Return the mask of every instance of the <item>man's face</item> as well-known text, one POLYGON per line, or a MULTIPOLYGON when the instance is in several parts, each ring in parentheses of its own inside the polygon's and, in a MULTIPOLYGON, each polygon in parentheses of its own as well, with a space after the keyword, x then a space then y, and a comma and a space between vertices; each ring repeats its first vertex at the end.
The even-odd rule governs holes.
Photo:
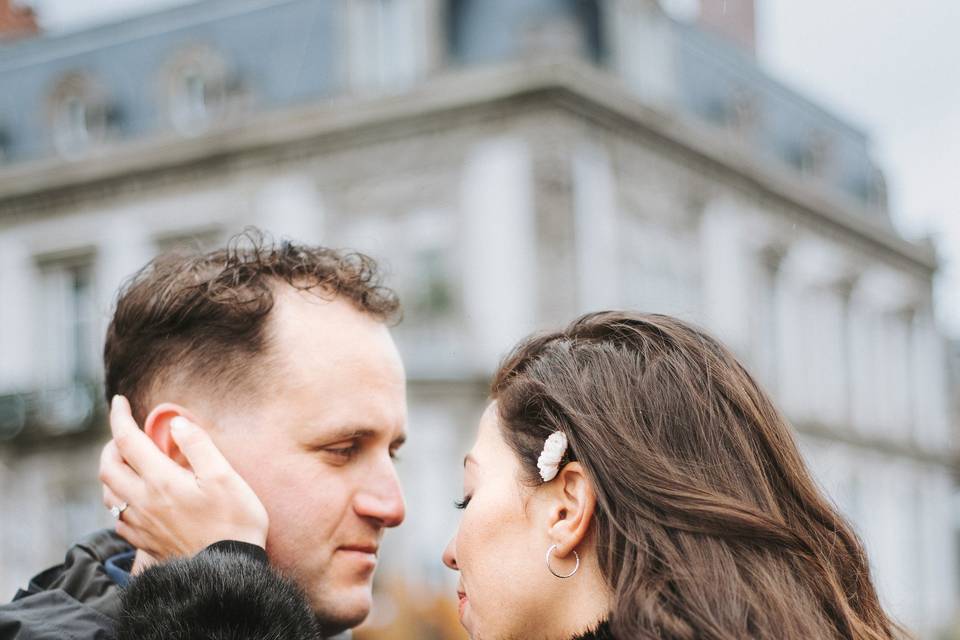
POLYGON ((243 476, 264 503, 271 521, 266 547, 273 564, 295 580, 307 593, 319 617, 332 630, 358 625, 370 611, 372 579, 383 529, 401 524, 406 510, 392 457, 406 436, 405 378, 399 355, 386 326, 341 299, 326 302, 314 294, 280 286, 269 321, 271 337, 263 371, 252 374, 270 378, 261 384, 263 397, 242 413, 226 410, 211 436, 237 471, 243 476))

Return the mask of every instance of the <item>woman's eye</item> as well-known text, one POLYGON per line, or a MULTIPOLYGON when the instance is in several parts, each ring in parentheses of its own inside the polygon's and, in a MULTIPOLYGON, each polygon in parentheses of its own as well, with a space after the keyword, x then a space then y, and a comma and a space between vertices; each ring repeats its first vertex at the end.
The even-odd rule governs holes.
POLYGON ((461 510, 465 509, 469 504, 471 500, 471 496, 465 496, 463 499, 455 501, 454 504, 455 508, 461 510))

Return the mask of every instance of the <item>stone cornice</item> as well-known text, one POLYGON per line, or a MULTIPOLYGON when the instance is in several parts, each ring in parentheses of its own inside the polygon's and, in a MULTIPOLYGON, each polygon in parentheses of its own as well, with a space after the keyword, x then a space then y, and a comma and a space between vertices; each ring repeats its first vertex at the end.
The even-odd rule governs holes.
POLYGON ((939 465, 960 473, 960 453, 947 447, 938 449, 927 448, 911 442, 876 436, 852 430, 839 429, 812 422, 794 424, 799 433, 824 441, 843 444, 851 447, 901 459, 911 460, 919 463, 939 465))
POLYGON ((399 95, 373 98, 342 97, 303 107, 258 114, 238 123, 225 125, 194 138, 185 138, 172 132, 100 148, 82 161, 70 161, 54 158, 0 168, 0 223, 4 217, 125 192, 123 182, 163 184, 183 173, 195 174, 206 167, 239 163, 246 166, 259 155, 293 157, 331 145, 342 146, 385 137, 403 136, 419 129, 435 130, 467 114, 482 119, 508 114, 519 102, 534 106, 553 105, 625 133, 646 136, 687 155, 704 170, 728 182, 738 183, 776 204, 784 205, 843 235, 864 242, 923 273, 932 274, 938 265, 934 248, 902 239, 887 220, 868 212, 856 200, 764 158, 722 131, 641 103, 615 76, 572 59, 549 63, 517 64, 440 74, 399 95))

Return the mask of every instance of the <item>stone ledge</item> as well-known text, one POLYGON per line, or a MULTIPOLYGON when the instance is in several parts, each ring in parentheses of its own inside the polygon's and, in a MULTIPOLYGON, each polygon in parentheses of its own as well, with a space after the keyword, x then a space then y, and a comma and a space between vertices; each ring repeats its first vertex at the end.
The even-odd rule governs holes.
POLYGON ((887 219, 879 219, 852 198, 766 160, 722 131, 641 103, 614 75, 572 58, 549 63, 524 63, 439 74, 403 94, 371 98, 341 97, 303 107, 257 114, 244 121, 226 125, 191 139, 170 132, 148 138, 125 141, 96 149, 79 162, 53 158, 0 168, 0 220, 9 212, 42 207, 45 195, 66 202, 84 201, 82 191, 92 186, 101 197, 125 190, 115 184, 129 178, 138 183, 155 180, 163 184, 162 173, 227 161, 231 158, 313 146, 353 135, 361 139, 386 130, 442 127, 445 118, 474 113, 490 115, 491 109, 527 103, 558 106, 595 122, 649 136, 686 153, 709 168, 758 190, 760 194, 799 210, 823 224, 856 236, 931 275, 939 267, 935 251, 929 244, 911 242, 899 236, 887 219))

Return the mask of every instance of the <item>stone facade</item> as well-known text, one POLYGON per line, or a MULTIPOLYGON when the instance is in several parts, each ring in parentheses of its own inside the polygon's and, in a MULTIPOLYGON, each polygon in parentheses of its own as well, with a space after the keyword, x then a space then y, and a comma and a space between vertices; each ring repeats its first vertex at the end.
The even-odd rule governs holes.
MULTIPOLYGON (((56 87, 70 73, 89 89, 42 94, 45 101, 106 105, 103 121, 84 113, 66 146, 56 144, 56 118, 38 123, 28 139, 9 136, 7 163, 0 166, 0 390, 0 501, 0 588, 10 591, 39 567, 56 560, 68 539, 106 521, 99 502, 95 459, 105 436, 97 383, 97 353, 119 283, 158 251, 186 242, 212 246, 251 223, 303 241, 353 247, 380 258, 406 303, 406 319, 396 332, 410 376, 410 440, 399 466, 410 506, 408 522, 386 538, 381 578, 447 590, 453 578, 439 557, 455 526, 461 460, 484 402, 487 378, 510 344, 535 328, 559 325, 585 310, 618 306, 669 313, 703 324, 729 343, 772 391, 798 430, 801 445, 818 479, 865 539, 885 603, 924 638, 947 625, 957 603, 953 510, 956 443, 949 419, 944 340, 933 321, 931 284, 937 265, 933 249, 898 237, 885 211, 882 179, 868 157, 864 134, 776 84, 735 53, 714 59, 703 52, 722 45, 666 18, 653 2, 618 0, 572 16, 561 2, 471 2, 321 3, 298 1, 208 1, 179 13, 163 12, 84 33, 23 43, 0 66, 0 83, 32 77, 32 87, 56 87), (187 91, 187 128, 156 104, 143 114, 115 99, 133 88, 114 88, 96 70, 120 63, 94 54, 140 37, 162 38, 151 46, 179 60, 171 91, 187 91), (268 41, 311 16, 302 44, 318 29, 338 40, 334 60, 294 56, 295 46, 239 65, 230 55, 253 22, 268 41), (524 30, 492 43, 481 37, 509 13, 524 30), (754 79, 739 89, 722 80, 734 76, 754 79), (630 35, 643 32, 647 57, 630 35), (319 75, 299 81, 314 62, 319 75)), ((24 92, 21 107, 0 111, 0 121, 30 119, 25 106, 37 97, 24 92)), ((155 61, 128 78, 166 73, 155 61)))

